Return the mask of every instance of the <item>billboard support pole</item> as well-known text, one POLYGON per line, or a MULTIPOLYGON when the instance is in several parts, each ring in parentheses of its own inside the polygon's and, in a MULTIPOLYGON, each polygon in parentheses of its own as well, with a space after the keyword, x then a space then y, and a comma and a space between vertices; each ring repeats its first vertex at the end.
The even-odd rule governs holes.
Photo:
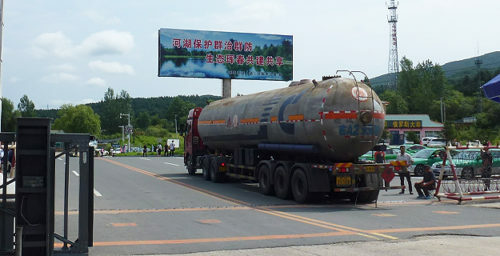
POLYGON ((222 79, 222 98, 231 98, 231 79, 222 79))

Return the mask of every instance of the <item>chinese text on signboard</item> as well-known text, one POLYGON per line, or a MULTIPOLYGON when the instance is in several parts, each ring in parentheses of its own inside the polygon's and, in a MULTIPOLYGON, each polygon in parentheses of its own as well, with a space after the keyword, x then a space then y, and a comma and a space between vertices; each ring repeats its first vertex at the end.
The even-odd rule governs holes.
POLYGON ((184 77, 213 78, 252 79, 261 80, 291 80, 293 69, 292 62, 293 52, 292 36, 281 35, 239 33, 207 31, 167 29, 159 29, 159 76, 184 77))
POLYGON ((385 123, 385 128, 422 128, 422 121, 418 120, 386 120, 385 123))

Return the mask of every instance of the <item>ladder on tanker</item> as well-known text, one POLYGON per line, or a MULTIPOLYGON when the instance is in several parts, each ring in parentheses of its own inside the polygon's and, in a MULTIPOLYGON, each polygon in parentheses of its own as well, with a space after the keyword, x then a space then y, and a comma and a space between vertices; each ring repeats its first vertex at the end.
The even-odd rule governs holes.
MULTIPOLYGON (((361 102, 370 99, 372 104, 372 116, 369 124, 364 124, 371 127, 370 131, 371 131, 370 135, 368 140, 363 140, 359 142, 375 144, 379 141, 374 142, 373 140, 375 137, 375 123, 374 119, 375 111, 375 106, 374 93, 373 89, 370 84, 368 77, 364 72, 360 71, 341 70, 337 70, 336 73, 337 74, 340 72, 347 72, 354 79, 356 87, 357 98, 357 114, 361 117, 365 113, 370 110, 365 109, 361 109, 361 102), (365 96, 360 95, 359 83, 354 73, 360 73, 365 76, 366 84, 370 89, 370 94, 364 95, 365 96), (366 99, 361 101, 361 98, 366 99)), ((363 135, 364 137, 368 137, 364 134, 363 135)))

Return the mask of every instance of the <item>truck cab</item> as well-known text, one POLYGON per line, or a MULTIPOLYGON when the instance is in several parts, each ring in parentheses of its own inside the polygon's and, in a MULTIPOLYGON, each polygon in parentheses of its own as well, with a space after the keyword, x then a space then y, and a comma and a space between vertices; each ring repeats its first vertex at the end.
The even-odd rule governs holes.
POLYGON ((196 173, 196 169, 200 168, 196 160, 196 157, 203 154, 205 150, 205 147, 202 140, 199 135, 198 130, 198 119, 201 113, 202 108, 198 107, 190 110, 189 112, 187 121, 186 134, 184 138, 184 163, 186 166, 190 175, 194 175, 196 173))

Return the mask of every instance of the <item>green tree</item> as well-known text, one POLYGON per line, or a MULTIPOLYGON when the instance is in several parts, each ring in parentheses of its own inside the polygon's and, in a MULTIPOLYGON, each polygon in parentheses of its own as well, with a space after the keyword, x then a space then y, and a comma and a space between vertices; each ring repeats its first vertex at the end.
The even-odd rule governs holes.
POLYGON ((58 114, 59 117, 55 120, 53 127, 55 129, 62 130, 67 133, 89 133, 93 135, 100 135, 101 128, 101 124, 99 116, 88 106, 82 105, 73 106, 71 105, 63 105, 59 111, 58 114))
POLYGON ((174 121, 176 117, 177 119, 177 125, 181 124, 186 123, 187 119, 187 116, 190 110, 196 106, 193 103, 187 102, 182 99, 179 97, 175 97, 169 106, 167 110, 167 120, 171 121, 170 123, 175 127, 174 121))
POLYGON ((20 103, 18 104, 18 108, 21 113, 22 117, 34 117, 35 115, 35 104, 29 99, 27 95, 22 95, 24 96, 20 99, 20 103))
POLYGON ((135 127, 143 129, 145 129, 150 125, 151 119, 150 115, 146 112, 140 112, 135 120, 135 127))
POLYGON ((129 95, 126 91, 122 90, 119 95, 115 95, 113 88, 108 88, 104 95, 104 98, 102 102, 101 114, 102 120, 102 128, 105 134, 121 133, 120 125, 127 125, 127 117, 120 118, 120 113, 126 114, 131 113, 131 99, 129 95))
POLYGON ((409 111, 407 103, 403 97, 401 95, 394 91, 390 90, 387 90, 382 94, 380 96, 381 99, 388 102, 388 104, 386 108, 386 112, 389 114, 405 114, 409 111))
POLYGON ((4 132, 12 132, 16 131, 16 125, 17 121, 16 119, 21 116, 21 113, 17 110, 14 109, 14 105, 13 102, 6 98, 1 98, 2 103, 1 126, 1 131, 4 132))

